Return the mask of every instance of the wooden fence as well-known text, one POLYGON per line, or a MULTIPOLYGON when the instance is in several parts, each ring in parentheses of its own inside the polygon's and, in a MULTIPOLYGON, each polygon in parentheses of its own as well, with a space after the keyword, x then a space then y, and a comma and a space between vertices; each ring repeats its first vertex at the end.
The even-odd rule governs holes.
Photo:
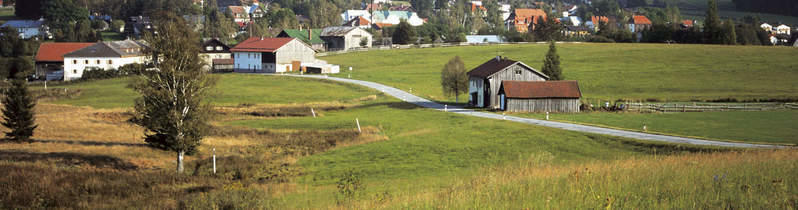
POLYGON ((623 110, 642 112, 702 112, 725 111, 762 111, 786 109, 791 109, 795 110, 798 109, 798 104, 794 103, 670 103, 672 104, 665 103, 661 104, 649 103, 622 103, 623 110))

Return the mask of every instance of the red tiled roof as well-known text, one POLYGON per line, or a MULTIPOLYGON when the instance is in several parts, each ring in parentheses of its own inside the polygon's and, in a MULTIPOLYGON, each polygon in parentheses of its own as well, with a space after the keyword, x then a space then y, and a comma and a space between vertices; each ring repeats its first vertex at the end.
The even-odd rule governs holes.
POLYGON ((238 44, 238 45, 231 49, 231 52, 273 52, 293 40, 295 38, 270 38, 252 37, 248 39, 238 44))
POLYGON ((640 15, 636 15, 634 16, 633 17, 633 22, 634 24, 643 25, 651 25, 652 23, 647 17, 640 15))
POLYGON ((692 27, 693 25, 693 21, 691 20, 684 20, 683 19, 682 24, 688 27, 692 27))
POLYGON ((233 15, 240 14, 245 14, 247 13, 243 6, 228 6, 229 9, 233 15))
POLYGON ((545 12, 541 9, 516 9, 515 12, 515 18, 516 20, 529 19, 533 19, 533 23, 537 23, 537 19, 542 16, 545 19, 547 16, 545 12))
POLYGON ((507 98, 522 98, 526 99, 547 98, 581 98, 581 93, 577 81, 502 81, 502 87, 507 98))
POLYGON ((591 20, 595 26, 599 24, 599 21, 606 23, 610 22, 609 21, 609 19, 605 16, 591 16, 591 20))
POLYGON ((373 24, 376 25, 378 29, 381 29, 387 27, 393 26, 393 24, 385 23, 377 23, 373 24))
POLYGON ((35 58, 36 61, 41 62, 63 62, 63 56, 68 53, 87 47, 96 43, 86 43, 64 42, 59 43, 42 43, 39 48, 35 58))

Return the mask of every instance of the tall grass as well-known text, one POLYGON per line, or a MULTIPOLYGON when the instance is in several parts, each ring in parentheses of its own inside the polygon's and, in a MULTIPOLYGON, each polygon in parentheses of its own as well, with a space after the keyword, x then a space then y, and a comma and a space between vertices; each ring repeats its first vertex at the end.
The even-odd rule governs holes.
POLYGON ((533 155, 527 160, 511 166, 486 168, 481 175, 453 180, 452 185, 434 192, 419 194, 400 194, 385 202, 366 201, 350 204, 367 208, 380 207, 410 209, 486 209, 594 209, 598 208, 617 209, 752 209, 789 209, 798 207, 798 177, 794 176, 798 169, 798 154, 793 150, 775 151, 748 151, 639 157, 607 162, 582 163, 563 166, 552 164, 551 153, 540 153, 533 155))

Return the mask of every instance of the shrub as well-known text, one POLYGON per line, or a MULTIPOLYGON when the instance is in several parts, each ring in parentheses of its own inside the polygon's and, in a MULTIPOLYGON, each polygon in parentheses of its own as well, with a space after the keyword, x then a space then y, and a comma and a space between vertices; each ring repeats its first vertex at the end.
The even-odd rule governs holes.
POLYGON ((337 199, 339 203, 353 199, 359 192, 363 190, 363 186, 361 180, 361 175, 351 170, 349 170, 344 173, 336 183, 338 189, 337 194, 337 199))
POLYGON ((239 181, 225 186, 224 190, 207 193, 201 193, 200 195, 180 202, 180 209, 272 209, 271 204, 269 201, 268 193, 256 188, 246 188, 239 181))
POLYGON ((614 43, 615 41, 611 39, 604 36, 594 35, 592 36, 591 36, 586 40, 589 42, 607 43, 614 43))

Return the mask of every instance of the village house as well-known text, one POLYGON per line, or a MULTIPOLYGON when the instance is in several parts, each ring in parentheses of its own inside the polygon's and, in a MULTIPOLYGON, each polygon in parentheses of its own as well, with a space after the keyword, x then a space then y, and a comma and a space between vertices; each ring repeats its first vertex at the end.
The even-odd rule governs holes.
POLYGON ((367 10, 347 10, 342 13, 341 14, 342 22, 345 23, 349 22, 354 19, 360 17, 364 18, 365 19, 370 22, 371 22, 371 15, 369 11, 367 10))
POLYGON ((776 34, 784 34, 789 36, 791 32, 792 29, 789 26, 782 24, 778 26, 777 26, 775 31, 773 32, 776 34))
POLYGON ((599 25, 603 23, 604 24, 609 24, 609 18, 605 16, 591 16, 591 20, 585 22, 585 26, 595 32, 599 31, 599 25))
POLYGON ((404 11, 375 11, 372 15, 372 23, 386 25, 386 24, 395 25, 399 24, 401 20, 405 20, 408 23, 413 26, 418 26, 423 25, 425 21, 419 17, 416 12, 404 11))
POLYGON ((694 26, 694 22, 693 20, 685 19, 687 20, 682 20, 682 22, 680 24, 681 27, 685 29, 690 28, 692 28, 694 26))
POLYGON ((68 81, 81 78, 85 70, 93 69, 114 70, 125 65, 134 63, 143 64, 148 61, 144 52, 146 45, 140 42, 128 40, 123 41, 99 42, 64 55, 64 80, 68 81))
POLYGON ((512 81, 504 80, 499 89, 499 109, 504 111, 515 112, 557 112, 568 113, 579 112, 581 103, 581 93, 577 81, 512 81))
POLYGON ((372 35, 368 32, 362 28, 356 27, 336 26, 338 27, 328 27, 323 29, 320 36, 321 39, 324 40, 327 51, 346 51, 351 49, 360 48, 370 48, 372 45, 372 35))
POLYGON ((468 72, 469 80, 469 105, 476 107, 482 107, 494 109, 499 109, 499 91, 502 81, 544 81, 548 79, 548 76, 521 62, 499 57, 497 57, 484 63, 468 72))
POLYGON ((64 55, 95 44, 96 43, 85 43, 63 42, 45 42, 40 45, 35 56, 35 75, 39 78, 44 78, 47 80, 62 80, 64 73, 64 55))
POLYGON ((249 22, 250 19, 248 11, 246 10, 244 6, 228 6, 228 11, 232 14, 234 22, 238 23, 240 25, 243 23, 249 22))
POLYGON ((310 45, 313 50, 320 51, 325 51, 325 45, 324 41, 320 38, 322 29, 304 29, 306 30, 301 29, 285 29, 279 33, 276 37, 289 38, 294 38, 298 39, 307 44, 310 45))
POLYGON ((631 32, 638 33, 651 28, 652 24, 652 23, 647 17, 640 15, 634 15, 630 20, 628 24, 628 27, 631 32))
POLYGON ((44 20, 9 20, 0 27, 9 27, 17 29, 20 38, 24 39, 28 39, 33 38, 46 33, 44 24, 44 20))
POLYGON ((505 21, 505 25, 508 31, 514 27, 518 32, 524 32, 528 31, 530 24, 537 24, 541 19, 545 20, 547 17, 546 13, 541 9, 515 9, 505 21))
POLYGON ((343 24, 342 26, 354 27, 358 27, 364 29, 368 29, 372 27, 371 21, 365 18, 365 17, 359 16, 361 17, 355 17, 351 20, 350 21, 343 24))
POLYGON ((203 60, 204 64, 203 69, 207 71, 211 71, 215 72, 227 70, 232 70, 232 67, 228 68, 232 61, 230 47, 226 45, 217 39, 211 39, 204 42, 201 47, 199 57, 203 60), (223 69, 216 69, 219 68, 225 68, 223 69))
POLYGON ((150 17, 146 16, 134 16, 129 18, 125 25, 125 33, 130 37, 140 38, 146 32, 151 32, 155 30, 155 27, 151 21, 150 17))
POLYGON ((769 32, 767 33, 771 33, 773 30, 773 26, 767 23, 764 23, 760 25, 760 28, 763 30, 769 32))
POLYGON ((295 71, 299 71, 302 63, 311 63, 315 62, 315 52, 310 46, 295 38, 274 38, 252 37, 240 43, 231 49, 235 65, 235 72, 241 72, 264 73, 277 73, 295 71))

